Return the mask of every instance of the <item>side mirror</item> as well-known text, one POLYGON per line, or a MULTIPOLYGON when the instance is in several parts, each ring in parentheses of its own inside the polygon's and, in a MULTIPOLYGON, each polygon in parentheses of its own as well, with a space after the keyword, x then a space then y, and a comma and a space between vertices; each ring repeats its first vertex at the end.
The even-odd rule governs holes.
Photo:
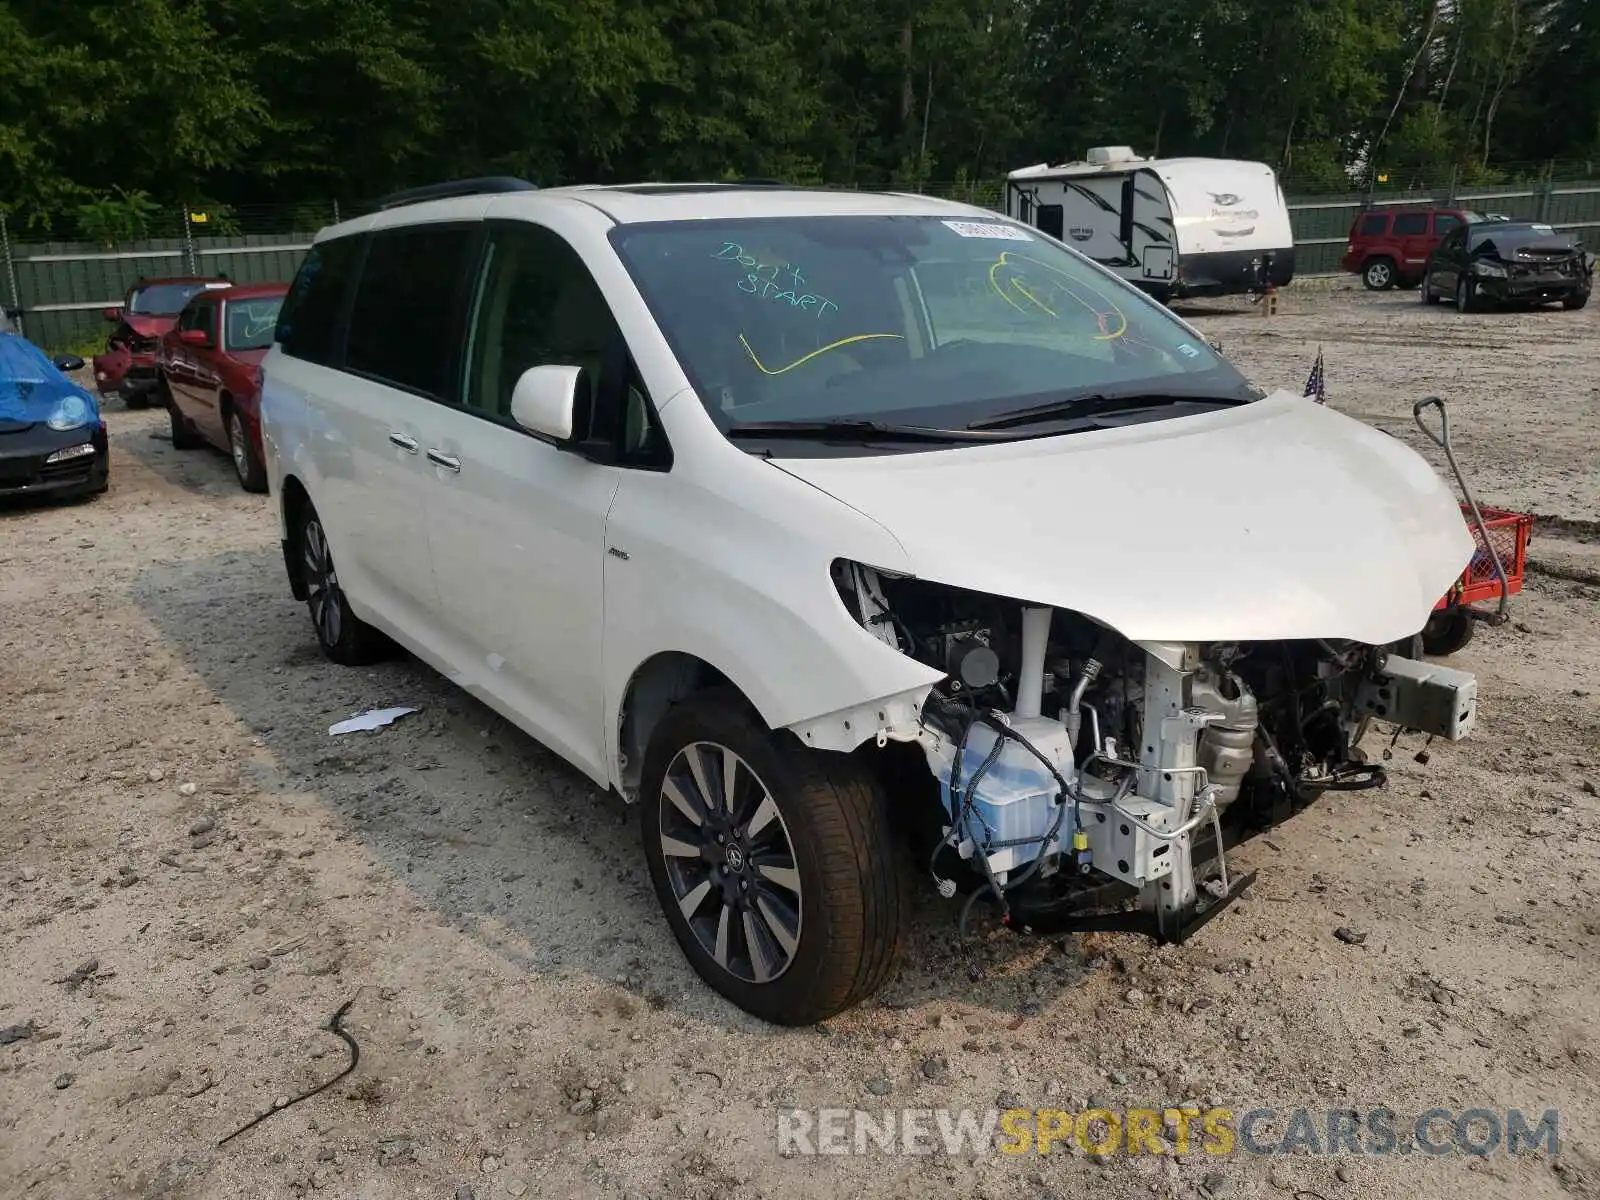
POLYGON ((121 310, 116 307, 108 307, 102 310, 102 318, 108 322, 115 323, 121 320, 121 310))
POLYGON ((187 329, 179 332, 179 341, 186 345, 202 348, 210 347, 210 338, 204 331, 197 329, 187 329))
POLYGON ((77 371, 84 368, 85 363, 82 358, 74 355, 62 354, 53 357, 52 362, 57 369, 64 373, 77 371))
POLYGON ((544 365, 530 368, 521 375, 513 389, 511 415, 518 425, 532 434, 564 446, 572 442, 581 386, 588 386, 585 374, 581 367, 558 365, 544 365))

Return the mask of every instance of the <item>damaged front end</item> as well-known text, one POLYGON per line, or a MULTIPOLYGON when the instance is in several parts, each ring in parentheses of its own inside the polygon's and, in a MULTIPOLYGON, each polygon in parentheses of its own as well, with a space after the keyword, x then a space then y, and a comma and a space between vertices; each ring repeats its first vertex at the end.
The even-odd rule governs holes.
POLYGON ((926 696, 915 722, 884 720, 877 739, 917 746, 928 771, 917 815, 927 819, 923 849, 937 886, 946 899, 966 892, 963 925, 979 900, 993 901, 1006 925, 1037 930, 1136 929, 1166 941, 1181 941, 1249 886, 1252 876, 1229 871, 1226 847, 1285 819, 1326 792, 1382 786, 1382 766, 1368 762, 1356 742, 1372 718, 1453 741, 1470 733, 1477 703, 1474 677, 1407 657, 1414 640, 1388 647, 1321 639, 1210 642, 1134 642, 1080 614, 885 573, 841 560, 833 580, 849 612, 880 640, 946 675, 926 696))

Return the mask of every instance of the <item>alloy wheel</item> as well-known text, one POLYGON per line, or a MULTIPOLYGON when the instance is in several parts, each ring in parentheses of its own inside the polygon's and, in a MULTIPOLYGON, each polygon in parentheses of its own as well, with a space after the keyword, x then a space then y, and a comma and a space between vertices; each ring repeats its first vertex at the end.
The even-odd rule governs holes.
POLYGON ((241 481, 247 480, 249 473, 249 463, 245 432, 237 413, 229 414, 228 430, 230 449, 237 473, 241 481))
POLYGON ((1382 290, 1387 288, 1393 280, 1391 270, 1387 263, 1377 262, 1369 265, 1366 270, 1368 286, 1374 290, 1382 290))
POLYGON ((803 911, 800 877, 790 833, 768 788, 741 757, 721 744, 701 741, 684 746, 670 762, 662 782, 658 829, 667 877, 680 911, 700 945, 722 969, 741 980, 761 984, 777 979, 792 963, 799 945, 803 911))
POLYGON ((315 517, 305 524, 302 541, 308 597, 313 622, 324 645, 337 645, 341 633, 343 600, 325 532, 315 517))

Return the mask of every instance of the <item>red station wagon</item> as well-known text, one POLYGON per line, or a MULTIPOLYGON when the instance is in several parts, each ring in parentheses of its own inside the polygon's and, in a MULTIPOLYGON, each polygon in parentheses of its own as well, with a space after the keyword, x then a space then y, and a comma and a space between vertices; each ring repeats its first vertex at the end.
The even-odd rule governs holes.
POLYGON ((1341 266, 1345 271, 1361 275, 1365 286, 1372 290, 1385 290, 1396 286, 1408 288, 1417 286, 1423 278, 1428 258, 1446 235, 1459 226, 1488 219, 1481 213, 1461 208, 1408 207, 1392 209, 1371 209, 1358 216, 1352 226, 1341 266))
POLYGON ((158 353, 158 394, 168 410, 174 447, 183 450, 208 443, 231 454, 241 485, 249 492, 266 491, 259 417, 260 364, 273 340, 278 314, 288 284, 240 285, 196 294, 179 314, 175 327, 163 336, 158 353))

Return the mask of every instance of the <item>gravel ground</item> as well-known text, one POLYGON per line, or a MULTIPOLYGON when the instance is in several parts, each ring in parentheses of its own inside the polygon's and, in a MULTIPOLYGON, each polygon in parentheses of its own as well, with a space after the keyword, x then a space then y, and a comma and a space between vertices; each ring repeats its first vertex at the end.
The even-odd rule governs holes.
POLYGON ((1275 318, 1223 303, 1192 314, 1261 383, 1300 387, 1321 344, 1332 404, 1411 439, 1409 401, 1434 391, 1449 398, 1463 457, 1488 502, 1548 515, 1514 624, 1481 630, 1456 663, 1479 674, 1483 699, 1476 737, 1456 746, 1399 741, 1387 790, 1336 796, 1237 853, 1237 865, 1261 871, 1253 892, 1183 948, 1158 948, 1123 934, 1039 941, 991 931, 956 944, 952 909, 923 891, 906 967, 878 999, 815 1030, 775 1031, 728 1007, 697 981, 673 944, 650 893, 631 815, 524 736, 411 660, 346 671, 320 660, 304 612, 288 598, 268 500, 240 493, 221 455, 174 452, 161 414, 112 411, 113 490, 90 504, 0 513, 0 1043, 0 1196, 43 1197, 431 1196, 794 1197, 1551 1197, 1600 1191, 1596 872, 1600 806, 1600 311, 1458 316, 1395 294, 1291 292, 1275 318), (780 1157, 774 1135, 780 1107, 989 1108, 998 1103, 1078 1109, 1091 1100, 1121 1107, 1203 1102, 1232 1108, 1561 1109, 1560 1156, 1139 1155, 780 1157), (338 1073, 348 1049, 326 1026, 343 1004, 361 1059, 352 1075, 219 1147, 218 1142, 254 1116, 338 1073), (422 709, 383 731, 330 739, 331 722, 390 703, 422 709))

